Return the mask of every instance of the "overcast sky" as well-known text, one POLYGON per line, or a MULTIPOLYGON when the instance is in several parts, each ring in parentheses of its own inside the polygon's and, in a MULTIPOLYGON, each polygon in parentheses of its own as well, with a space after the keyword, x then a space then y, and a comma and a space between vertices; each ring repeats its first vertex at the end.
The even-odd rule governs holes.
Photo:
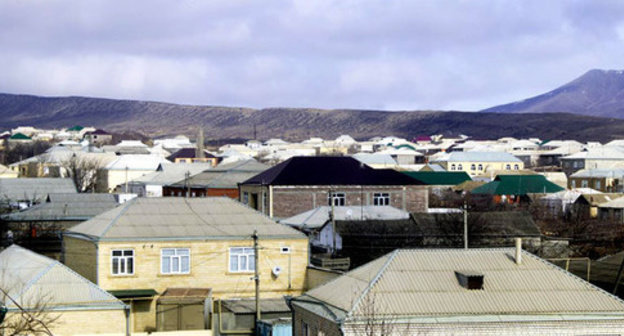
POLYGON ((594 68, 624 69, 624 1, 518 0, 501 1, 345 0, 257 1, 218 0, 114 1, 0 0, 0 92, 59 96, 74 95, 161 101, 192 104, 258 107, 303 107, 408 110, 414 109, 477 110, 543 93, 567 82, 594 68))

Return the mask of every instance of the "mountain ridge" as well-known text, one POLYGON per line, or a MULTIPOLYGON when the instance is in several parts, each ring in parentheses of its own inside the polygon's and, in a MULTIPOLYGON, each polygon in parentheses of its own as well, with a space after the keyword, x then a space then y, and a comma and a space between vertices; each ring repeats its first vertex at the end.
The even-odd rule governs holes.
POLYGON ((0 127, 5 129, 20 126, 59 128, 77 125, 91 125, 111 131, 129 131, 142 133, 154 137, 182 134, 196 135, 198 125, 203 125, 206 139, 243 138, 252 138, 255 127, 259 138, 265 139, 276 137, 298 141, 314 136, 334 138, 342 134, 349 134, 355 138, 363 139, 375 136, 392 135, 409 138, 424 134, 468 135, 482 139, 495 139, 506 136, 521 137, 539 137, 545 139, 569 139, 606 141, 617 138, 624 138, 624 120, 556 113, 511 114, 503 113, 483 113, 448 111, 401 111, 391 112, 375 110, 295 108, 267 108, 259 109, 236 107, 186 105, 159 102, 82 97, 42 97, 34 95, 0 94, 0 127))
POLYGON ((592 69, 575 79, 555 89, 542 94, 525 99, 484 109, 479 112, 526 113, 565 112, 593 116, 617 118, 624 118, 624 70, 610 70, 592 69))

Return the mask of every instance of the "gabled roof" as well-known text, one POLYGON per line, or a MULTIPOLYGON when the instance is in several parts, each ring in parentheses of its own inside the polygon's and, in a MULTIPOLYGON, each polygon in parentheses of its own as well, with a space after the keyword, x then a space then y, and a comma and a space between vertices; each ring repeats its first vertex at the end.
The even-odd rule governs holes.
POLYGON ((238 189, 238 184, 248 179, 269 168, 270 167, 253 159, 248 160, 225 164, 222 164, 212 169, 207 170, 190 177, 188 181, 183 180, 177 180, 169 186, 180 187, 190 186, 194 188, 238 189))
MULTIPOLYGON (((30 305, 42 300, 47 303, 48 309, 68 309, 72 310, 89 309, 122 309, 126 306, 113 296, 59 262, 30 251, 16 245, 12 245, 0 253, 0 272, 3 276, 0 280, 2 288, 15 300, 26 308, 31 308, 30 305)), ((5 303, 10 310, 18 310, 12 301, 8 300, 5 303)))
POLYGON ((460 319, 471 318, 481 322, 492 321, 493 316, 509 316, 518 319, 522 315, 529 315, 531 320, 561 318, 560 314, 576 316, 591 315, 596 318, 616 315, 620 318, 624 317, 624 302, 581 279, 529 253, 522 251, 522 262, 519 266, 514 260, 514 249, 510 248, 474 249, 397 250, 347 273, 327 283, 309 291, 300 299, 294 299, 294 305, 314 301, 334 314, 334 320, 356 320, 365 316, 371 308, 366 306, 374 302, 376 316, 408 319, 437 318, 460 319), (457 273, 477 273, 483 276, 483 288, 471 291, 459 284, 457 273))
POLYGON ((355 159, 350 157, 328 156, 318 156, 314 157, 294 157, 271 168, 262 173, 257 175, 242 183, 243 184, 280 185, 418 185, 422 183, 394 170, 388 169, 373 169, 355 159))
POLYGON ((121 155, 115 160, 106 165, 104 169, 109 170, 151 170, 155 171, 161 164, 171 164, 171 162, 159 156, 153 155, 131 154, 121 155))
POLYGON ((624 194, 620 193, 600 193, 596 194, 582 194, 577 198, 576 202, 583 202, 592 206, 599 206, 606 203, 620 198, 624 196, 624 194))
POLYGON ((213 168, 211 163, 200 163, 183 163, 161 164, 156 171, 148 173, 130 181, 129 184, 136 185, 165 185, 176 182, 184 178, 187 173, 192 177, 204 171, 213 168))
POLYGON ((620 178, 624 177, 624 169, 618 168, 620 169, 584 169, 576 172, 569 177, 586 178, 620 178))
POLYGON ((515 195, 524 195, 532 193, 552 193, 564 190, 563 188, 549 181, 543 175, 498 175, 495 180, 472 190, 472 194, 515 195))
POLYGON ((255 229, 260 238, 267 239, 271 238, 280 239, 305 239, 304 235, 293 229, 279 224, 262 214, 232 199, 223 197, 193 198, 167 197, 169 198, 136 198, 69 229, 66 234, 84 236, 97 241, 142 241, 165 240, 187 240, 210 239, 217 240, 250 239, 255 229))
POLYGON ((410 177, 420 181, 426 185, 457 185, 462 183, 466 181, 470 181, 472 180, 469 175, 465 172, 451 172, 443 171, 445 172, 433 171, 424 171, 406 172, 402 172, 410 177))
POLYGON ((16 178, 14 179, 0 179, 0 199, 7 199, 13 201, 38 200, 45 197, 51 193, 78 193, 71 178, 16 178))
POLYGON ((96 129, 96 130, 91 132, 87 132, 86 134, 97 135, 111 135, 111 134, 101 129, 96 129))
POLYGON ((31 137, 24 135, 26 134, 20 133, 15 133, 8 138, 11 140, 31 140, 31 137))
POLYGON ((591 148, 586 151, 583 151, 567 156, 560 158, 563 160, 572 160, 576 159, 593 160, 624 160, 624 151, 619 147, 601 147, 599 148, 591 148))
POLYGON ((624 197, 618 197, 604 203, 597 205, 601 208, 615 208, 620 209, 624 208, 624 197))
MULTIPOLYGON (((181 149, 177 151, 168 157, 167 158, 168 160, 173 161, 177 158, 196 158, 197 156, 196 148, 181 148, 181 149)), ((204 150, 205 158, 216 158, 216 156, 215 156, 207 150, 204 150)))
POLYGON ((77 132, 81 131, 84 127, 80 126, 81 125, 77 125, 72 127, 66 130, 68 131, 72 131, 77 132))
POLYGON ((85 221, 118 205, 114 194, 84 193, 74 193, 72 194, 50 194, 45 202, 39 204, 21 211, 7 214, 2 216, 3 221, 85 221))

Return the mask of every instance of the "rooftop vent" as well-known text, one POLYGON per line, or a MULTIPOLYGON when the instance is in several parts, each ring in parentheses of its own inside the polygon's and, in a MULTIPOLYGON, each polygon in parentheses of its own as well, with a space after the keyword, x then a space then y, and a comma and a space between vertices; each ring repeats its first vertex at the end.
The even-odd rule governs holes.
POLYGON ((484 275, 476 272, 466 271, 455 271, 455 274, 460 285, 465 288, 471 290, 482 290, 484 281, 484 275))

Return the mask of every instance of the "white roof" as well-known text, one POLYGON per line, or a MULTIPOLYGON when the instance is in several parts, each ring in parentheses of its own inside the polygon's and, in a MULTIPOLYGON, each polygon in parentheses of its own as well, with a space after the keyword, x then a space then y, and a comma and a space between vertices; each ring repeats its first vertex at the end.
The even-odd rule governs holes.
POLYGON ((394 166, 398 164, 389 154, 371 153, 358 153, 351 156, 354 157, 353 158, 365 164, 372 165, 383 165, 394 166))
MULTIPOLYGON (((60 309, 80 310, 85 309, 122 309, 126 306, 119 300, 107 292, 59 262, 25 249, 16 245, 12 245, 0 253, 0 272, 3 276, 0 280, 2 288, 16 301, 27 308, 39 301, 44 300, 49 310, 60 309)), ((19 310, 12 301, 6 300, 5 305, 11 310, 19 310)))
POLYGON ((620 178, 624 177, 624 169, 585 169, 577 172, 571 175, 571 177, 592 178, 620 178))
POLYGON ((112 162, 106 165, 105 169, 110 170, 126 170, 124 169, 133 170, 155 170, 162 164, 172 164, 171 162, 159 156, 155 155, 127 154, 129 155, 122 155, 112 162))
MULTIPOLYGON (((338 206, 334 208, 334 215, 336 220, 384 220, 409 219, 409 213, 400 209, 395 208, 391 206, 338 206)), ((285 219, 280 220, 280 223, 293 226, 299 228, 319 228, 329 221, 330 218, 331 206, 322 206, 285 219)))
POLYGON ((141 141, 137 140, 122 140, 121 142, 114 146, 123 147, 143 147, 147 148, 148 146, 142 143, 141 141))
POLYGON ((603 147, 599 148, 591 148, 586 151, 579 152, 568 156, 562 157, 562 159, 573 159, 606 160, 624 160, 624 151, 619 147, 603 147))

